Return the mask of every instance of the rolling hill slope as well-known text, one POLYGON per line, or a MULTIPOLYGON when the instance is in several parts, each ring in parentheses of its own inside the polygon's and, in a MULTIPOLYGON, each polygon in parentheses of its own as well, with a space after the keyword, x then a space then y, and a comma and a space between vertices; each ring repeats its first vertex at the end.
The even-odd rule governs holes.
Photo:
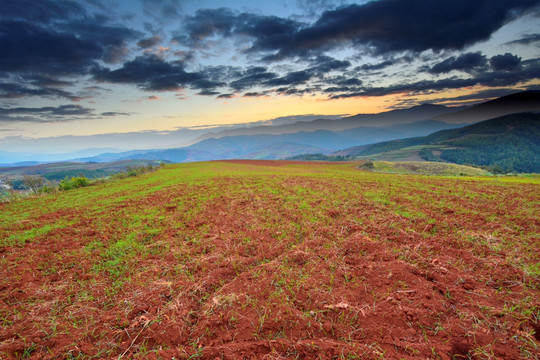
POLYGON ((430 177, 372 173, 358 170, 356 163, 329 164, 246 160, 169 165, 153 173, 0 205, 0 320, 0 359, 260 359, 283 358, 316 359, 448 359, 469 358, 532 359, 537 352, 539 282, 538 253, 540 179, 532 177, 430 177))
POLYGON ((486 166, 508 172, 540 172, 540 113, 519 113, 500 117, 457 129, 440 131, 425 137, 419 137, 386 142, 350 148, 333 153, 334 155, 367 156, 415 147, 415 151, 424 159, 434 161, 446 161, 461 164, 471 164, 481 166, 486 166))

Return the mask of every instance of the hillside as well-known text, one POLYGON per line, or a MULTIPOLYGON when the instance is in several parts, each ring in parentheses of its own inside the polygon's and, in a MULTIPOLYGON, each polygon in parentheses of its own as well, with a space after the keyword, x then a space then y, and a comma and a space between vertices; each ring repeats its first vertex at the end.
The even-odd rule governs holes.
POLYGON ((357 170, 358 163, 331 164, 249 160, 169 165, 155 173, 0 205, 0 316, 0 358, 103 358, 230 359, 259 358, 356 358, 369 359, 534 358, 538 350, 540 282, 538 236, 540 232, 540 181, 534 177, 432 177, 373 173, 357 170))
POLYGON ((540 172, 540 113, 521 113, 504 116, 457 129, 440 131, 428 136, 385 142, 363 146, 355 147, 335 152, 334 155, 347 155, 357 157, 366 157, 375 156, 379 159, 384 159, 380 156, 390 152, 405 151, 410 148, 427 161, 446 161, 461 164, 471 164, 479 166, 486 166, 508 172, 540 172))

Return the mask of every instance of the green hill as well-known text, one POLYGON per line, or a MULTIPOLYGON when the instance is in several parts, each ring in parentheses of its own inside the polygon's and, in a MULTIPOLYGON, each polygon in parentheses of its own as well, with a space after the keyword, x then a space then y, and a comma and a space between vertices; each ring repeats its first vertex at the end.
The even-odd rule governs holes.
POLYGON ((427 136, 379 143, 351 148, 333 153, 333 155, 347 155, 361 158, 374 157, 380 160, 385 160, 384 155, 391 152, 396 153, 414 150, 423 160, 449 162, 460 164, 466 164, 486 167, 494 171, 513 172, 540 172, 540 113, 519 113, 500 117, 457 129, 440 131, 427 136))

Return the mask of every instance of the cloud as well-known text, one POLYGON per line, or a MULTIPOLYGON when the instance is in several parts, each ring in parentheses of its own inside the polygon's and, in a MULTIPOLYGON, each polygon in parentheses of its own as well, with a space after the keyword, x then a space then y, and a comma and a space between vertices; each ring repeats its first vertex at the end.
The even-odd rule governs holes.
POLYGON ((315 75, 322 76, 330 72, 335 71, 344 71, 351 66, 351 62, 347 60, 340 60, 327 56, 320 55, 311 61, 312 65, 307 71, 315 75))
POLYGON ((120 112, 103 112, 99 115, 102 116, 108 117, 121 116, 127 116, 132 115, 132 113, 120 112))
POLYGON ((0 122, 32 122, 36 123, 59 122, 65 122, 69 121, 94 119, 102 117, 129 116, 133 113, 111 111, 98 114, 95 113, 94 109, 85 107, 78 105, 69 104, 69 105, 38 107, 26 107, 0 108, 0 122))
POLYGON ((53 74, 60 75, 84 73, 94 60, 102 57, 104 53, 102 48, 94 42, 79 38, 73 34, 61 33, 25 22, 17 21, 0 21, 0 48, 9 50, 9 56, 0 56, 0 72, 30 72, 44 74, 53 74))
POLYGON ((153 47, 158 44, 161 43, 162 39, 160 36, 155 35, 153 36, 148 38, 142 39, 137 42, 137 46, 138 46, 143 49, 149 48, 153 47))
POLYGON ((296 0, 298 7, 303 10, 303 15, 310 17, 320 16, 322 12, 327 10, 334 9, 339 6, 341 6, 346 2, 343 0, 296 0))
POLYGON ((256 86, 258 86, 268 81, 278 77, 278 75, 274 73, 268 72, 266 68, 262 67, 256 67, 247 70, 240 79, 230 82, 229 86, 236 90, 244 90, 256 86))
POLYGON ((360 70, 369 72, 372 71, 376 71, 381 70, 394 65, 399 62, 394 59, 390 59, 374 64, 364 64, 360 66, 356 67, 355 71, 356 70, 360 70))
POLYGON ((161 23, 161 22, 173 20, 181 16, 181 12, 183 9, 181 0, 142 0, 143 6, 143 11, 145 15, 152 18, 156 22, 161 23))
POLYGON ((243 97, 259 97, 264 96, 267 94, 263 92, 248 92, 244 94, 243 97))
POLYGON ((121 68, 114 70, 97 66, 92 71, 95 80, 105 82, 116 83, 135 84, 145 90, 161 91, 170 90, 176 90, 203 79, 200 74, 186 72, 181 62, 177 62, 169 63, 154 55, 137 56, 135 59, 124 63, 121 68))
POLYGON ((242 13, 238 14, 227 8, 220 8, 218 9, 206 9, 198 10, 195 15, 186 17, 184 21, 183 30, 187 35, 177 35, 176 39, 185 45, 197 47, 206 47, 206 41, 216 36, 223 37, 239 36, 250 37, 253 41, 247 51, 263 51, 270 50, 281 47, 284 42, 301 27, 301 23, 291 19, 286 19, 275 16, 269 16, 247 13, 242 13))
POLYGON ((510 53, 506 53, 503 55, 499 55, 493 56, 490 60, 490 64, 493 69, 499 71, 499 70, 506 71, 511 71, 520 69, 521 57, 514 55, 510 53))
POLYGON ((55 98, 65 98, 70 100, 75 101, 81 100, 81 97, 67 91, 52 87, 39 87, 35 88, 22 85, 18 83, 0 83, 0 98, 9 99, 13 99, 31 96, 37 96, 55 98))
POLYGON ((361 48, 368 48, 376 54, 388 54, 407 51, 416 52, 431 50, 436 52, 444 50, 458 50, 487 39, 497 30, 510 21, 520 16, 527 10, 538 4, 538 0, 518 0, 514 1, 500 0, 439 0, 435 2, 430 0, 383 0, 370 2, 361 5, 355 4, 324 12, 313 25, 301 28, 295 32, 291 32, 277 41, 269 42, 256 38, 257 49, 277 52, 267 59, 281 59, 293 56, 302 56, 308 53, 324 51, 347 44, 351 44, 361 48))
POLYGON ((93 109, 83 107, 79 105, 62 105, 57 107, 50 106, 35 108, 26 107, 6 108, 0 108, 0 122, 48 122, 69 121, 82 118, 93 115, 93 109))
POLYGON ((487 65, 487 60, 485 55, 483 55, 479 52, 475 52, 473 53, 466 53, 461 55, 456 58, 455 56, 450 57, 439 63, 433 66, 430 70, 431 73, 436 74, 448 73, 454 70, 457 70, 469 73, 483 68, 487 65))
POLYGON ((504 43, 503 45, 528 45, 536 43, 540 43, 540 34, 536 33, 538 34, 529 34, 525 35, 520 39, 504 43))
POLYGON ((58 20, 70 18, 83 18, 87 15, 85 10, 80 3, 76 1, 66 0, 61 2, 45 0, 36 1, 32 0, 19 0, 15 1, 7 0, 2 0, 0 3, 0 8, 2 8, 2 17, 7 18, 12 18, 41 23, 47 23, 53 20, 58 20))
POLYGON ((438 80, 425 80, 401 84, 397 84, 384 87, 352 87, 341 93, 337 93, 329 98, 334 99, 367 96, 382 96, 394 94, 419 94, 425 92, 441 91, 452 89, 458 89, 476 86, 493 87, 506 87, 513 86, 531 81, 540 79, 540 59, 535 59, 522 62, 523 67, 520 71, 512 72, 502 70, 486 72, 479 74, 475 77, 467 78, 452 77, 438 80))
POLYGON ((72 80, 66 81, 62 78, 84 76, 97 62, 116 63, 122 61, 129 52, 128 43, 143 35, 139 32, 120 25, 111 25, 111 21, 107 16, 89 13, 83 6, 82 2, 66 0, 61 2, 46 0, 35 1, 27 0, 14 1, 0 0, 2 11, 0 15, 0 47, 10 54, 0 57, 0 77, 11 77, 17 84, 5 84, 0 88, 2 98, 15 98, 29 96, 63 97, 76 101, 78 97, 57 88, 73 85, 72 80))
POLYGON ((291 72, 284 76, 279 78, 276 78, 266 81, 263 85, 274 87, 272 86, 282 86, 286 85, 287 86, 303 84, 310 80, 312 76, 309 71, 295 71, 291 72))

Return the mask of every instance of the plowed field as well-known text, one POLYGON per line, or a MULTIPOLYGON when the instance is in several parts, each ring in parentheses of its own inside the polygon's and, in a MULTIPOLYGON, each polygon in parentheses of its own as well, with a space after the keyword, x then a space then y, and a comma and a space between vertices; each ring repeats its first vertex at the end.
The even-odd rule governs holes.
POLYGON ((533 177, 445 177, 380 174, 359 171, 354 163, 334 164, 239 161, 173 165, 142 176, 0 205, 0 358, 66 359, 117 358, 180 359, 509 359, 538 359, 540 340, 540 180, 533 177))

